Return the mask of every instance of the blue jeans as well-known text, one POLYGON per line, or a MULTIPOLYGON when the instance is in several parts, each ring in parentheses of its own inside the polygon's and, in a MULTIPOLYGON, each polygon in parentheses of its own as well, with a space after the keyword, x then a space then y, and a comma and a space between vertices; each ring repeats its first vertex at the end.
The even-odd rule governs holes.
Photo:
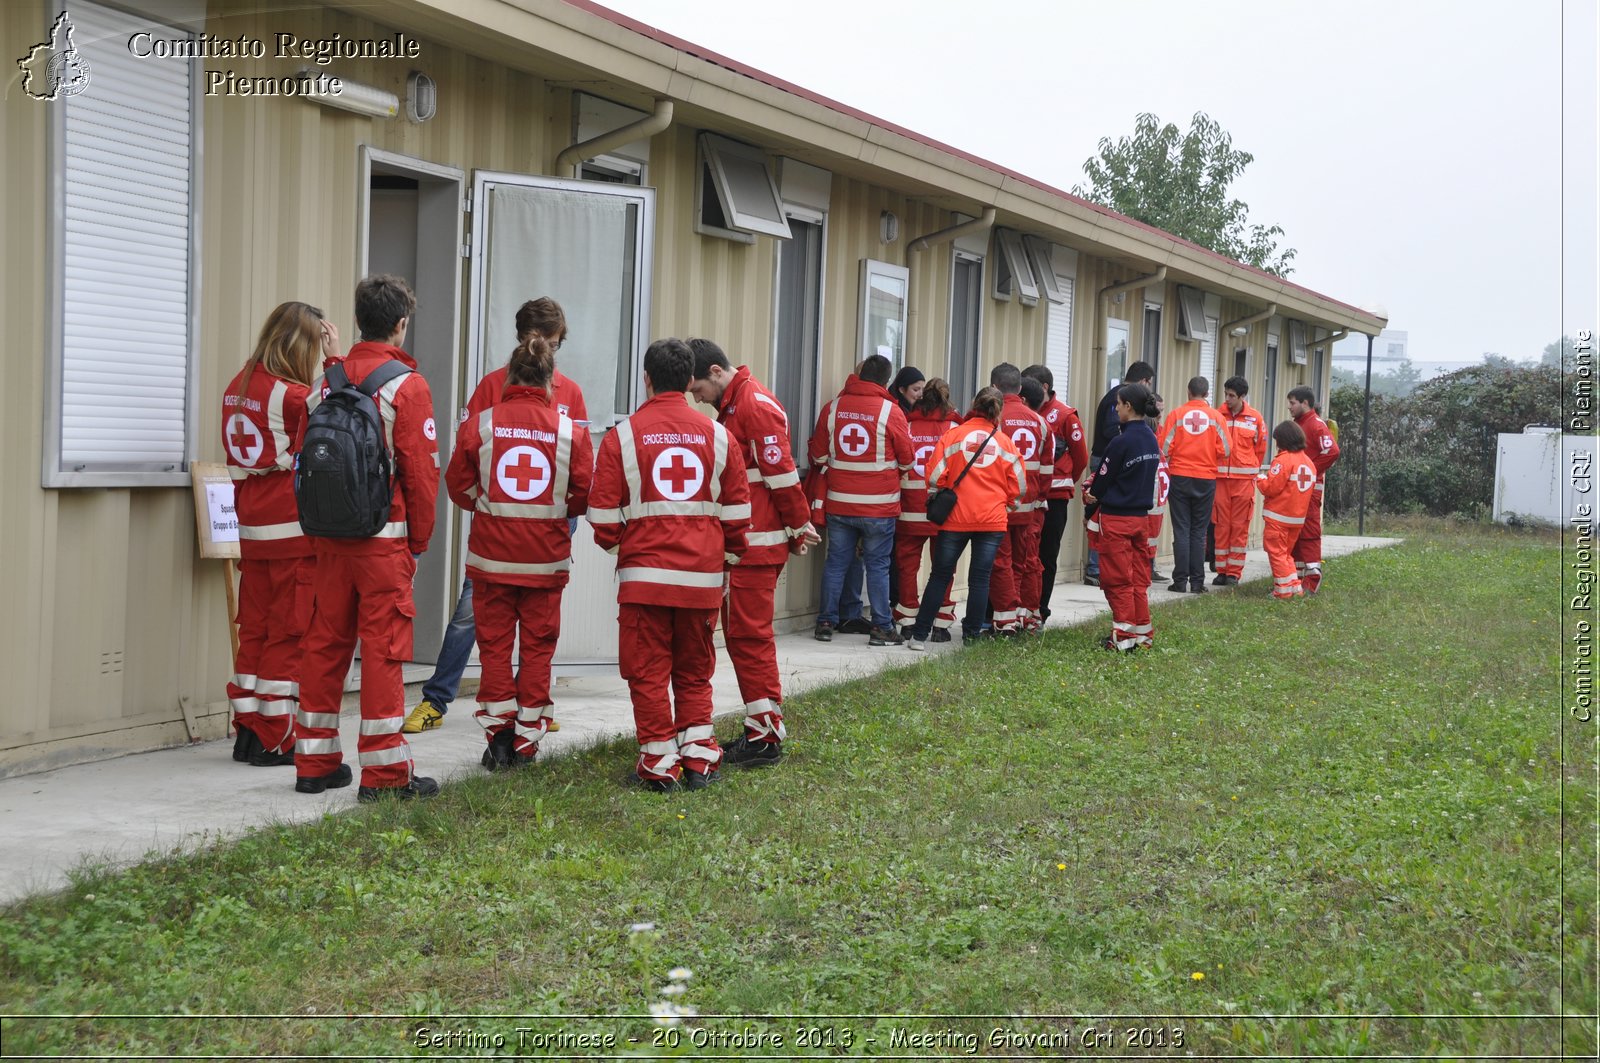
POLYGON ((871 609, 871 622, 874 627, 890 628, 892 624, 889 582, 896 518, 829 515, 827 523, 828 549, 823 572, 822 599, 818 622, 839 623, 840 601, 850 563, 854 559, 858 540, 861 544, 867 594, 871 609))
POLYGON ((863 617, 864 566, 860 555, 851 558, 840 593, 838 611, 840 623, 863 617))
POLYGON ((983 627, 989 599, 990 578, 995 557, 1006 531, 966 532, 940 530, 935 540, 931 575, 923 594, 911 637, 925 641, 930 635, 934 619, 951 585, 959 558, 970 541, 973 548, 969 562, 966 610, 962 624, 964 636, 976 636, 983 627))
POLYGON ((436 661, 435 671, 423 686, 423 697, 434 704, 443 715, 457 694, 464 670, 471 654, 475 640, 475 620, 472 603, 472 583, 468 578, 463 583, 456 607, 445 633, 436 661))

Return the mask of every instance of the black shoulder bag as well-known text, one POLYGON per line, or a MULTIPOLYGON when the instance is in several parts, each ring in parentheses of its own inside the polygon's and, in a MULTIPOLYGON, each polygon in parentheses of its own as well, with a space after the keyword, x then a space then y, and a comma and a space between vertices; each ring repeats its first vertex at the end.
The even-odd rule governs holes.
POLYGON ((957 488, 971 469, 977 457, 981 455, 998 429, 997 424, 969 459, 963 470, 949 488, 937 489, 930 492, 927 500, 926 513, 929 521, 940 526, 948 520, 957 502, 957 488))

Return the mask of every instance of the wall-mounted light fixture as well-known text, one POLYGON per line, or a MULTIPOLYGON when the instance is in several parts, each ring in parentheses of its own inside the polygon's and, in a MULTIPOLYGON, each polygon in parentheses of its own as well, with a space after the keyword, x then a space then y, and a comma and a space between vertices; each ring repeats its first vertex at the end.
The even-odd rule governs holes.
POLYGON ((883 243, 893 243, 899 236, 899 219, 893 212, 885 210, 880 213, 880 236, 883 243))
MULTIPOLYGON (((309 92, 304 95, 322 105, 372 117, 393 118, 399 114, 399 99, 394 93, 375 87, 337 77, 339 92, 309 92)), ((311 71, 302 71, 302 77, 312 77, 311 71)))
POLYGON ((413 71, 407 79, 406 113, 408 120, 414 123, 426 122, 436 115, 437 107, 437 87, 433 79, 420 71, 413 71))

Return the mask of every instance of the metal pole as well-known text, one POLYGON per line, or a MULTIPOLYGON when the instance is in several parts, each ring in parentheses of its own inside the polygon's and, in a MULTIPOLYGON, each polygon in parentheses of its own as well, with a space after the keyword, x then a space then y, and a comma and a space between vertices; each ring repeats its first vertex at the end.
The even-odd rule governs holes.
POLYGON ((1374 336, 1370 334, 1367 337, 1367 354, 1362 437, 1361 466, 1358 515, 1358 535, 1364 535, 1364 525, 1367 473, 1367 460, 1370 435, 1370 418, 1372 359, 1374 336))

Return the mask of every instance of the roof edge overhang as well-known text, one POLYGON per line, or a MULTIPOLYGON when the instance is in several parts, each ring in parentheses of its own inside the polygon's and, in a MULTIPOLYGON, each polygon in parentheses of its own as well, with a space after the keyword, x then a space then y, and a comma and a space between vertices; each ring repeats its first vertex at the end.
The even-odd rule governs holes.
MULTIPOLYGON (((528 71, 568 70, 572 80, 631 89, 640 100, 661 95, 681 103, 680 120, 693 122, 695 114, 718 118, 724 132, 765 131, 769 146, 795 145, 807 149, 807 162, 850 166, 884 186, 953 203, 969 213, 993 204, 1003 220, 1095 255, 1126 261, 1133 268, 1168 266, 1170 278, 1246 302, 1279 303, 1280 313, 1328 326, 1376 336, 1388 319, 1233 259, 999 165, 788 82, 586 0, 394 0, 395 13, 414 15, 416 27, 448 43, 528 71)), ((353 4, 350 10, 364 18, 383 17, 366 4, 353 4)))

